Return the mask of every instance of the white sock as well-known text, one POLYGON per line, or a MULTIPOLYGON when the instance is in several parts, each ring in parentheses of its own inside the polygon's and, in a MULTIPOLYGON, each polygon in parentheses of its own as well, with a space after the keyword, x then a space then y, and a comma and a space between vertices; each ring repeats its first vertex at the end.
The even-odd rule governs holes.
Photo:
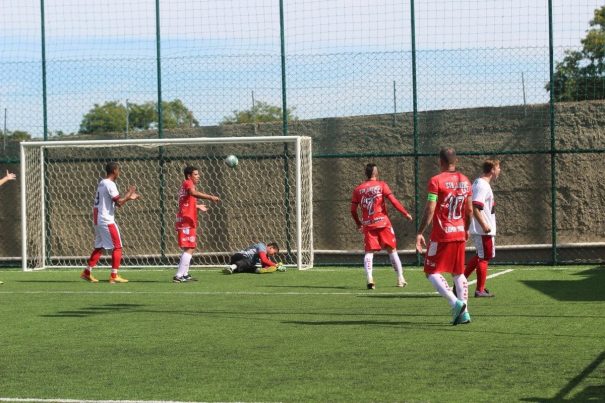
POLYGON ((435 273, 428 276, 429 281, 431 282, 433 286, 439 293, 441 295, 446 299, 451 307, 455 307, 454 306, 457 300, 457 298, 451 290, 447 282, 443 276, 439 273, 435 273))
MULTIPOLYGON (((468 309, 468 282, 465 276, 463 274, 461 275, 453 276, 454 283, 456 287, 457 295, 458 299, 462 300, 466 305, 467 303, 467 307, 468 309)), ((467 308, 466 310, 465 308, 465 313, 467 310, 467 308)))
POLYGON ((181 277, 188 273, 190 262, 192 258, 192 255, 188 253, 184 252, 183 252, 180 258, 180 261, 178 266, 178 270, 176 275, 177 277, 181 277))
POLYGON ((372 273, 373 269, 373 256, 374 256, 373 252, 367 252, 364 257, 364 268, 366 273, 367 283, 373 283, 373 277, 372 273))
POLYGON ((393 268, 397 275, 398 280, 404 281, 402 265, 399 257, 397 252, 395 251, 391 253, 390 252, 389 257, 390 261, 393 268))

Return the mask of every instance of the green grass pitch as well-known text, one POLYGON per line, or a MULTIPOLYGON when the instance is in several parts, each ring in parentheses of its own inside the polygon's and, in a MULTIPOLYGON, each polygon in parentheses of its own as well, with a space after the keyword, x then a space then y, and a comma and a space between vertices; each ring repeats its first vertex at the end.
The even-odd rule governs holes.
POLYGON ((177 285, 170 282, 173 270, 121 270, 129 284, 107 284, 108 270, 97 270, 98 285, 79 280, 79 270, 54 270, 24 273, 16 270, 0 270, 0 339, 0 402, 19 398, 95 400, 230 401, 359 401, 488 402, 603 401, 605 397, 605 266, 541 267, 495 266, 487 285, 497 296, 491 299, 469 299, 471 325, 450 326, 449 306, 431 287, 419 267, 406 270, 407 288, 395 288, 396 277, 390 268, 375 268, 376 291, 366 290, 362 268, 320 268, 263 275, 244 274, 228 276, 212 269, 192 272, 200 281, 177 285))

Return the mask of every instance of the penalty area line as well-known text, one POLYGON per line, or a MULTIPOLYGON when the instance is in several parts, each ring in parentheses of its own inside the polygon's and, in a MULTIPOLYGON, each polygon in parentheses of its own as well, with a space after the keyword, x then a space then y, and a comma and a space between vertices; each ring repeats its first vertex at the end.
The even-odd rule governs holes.
POLYGON ((382 295, 384 296, 401 295, 416 296, 433 295, 437 292, 377 292, 372 291, 362 292, 283 292, 227 291, 222 292, 200 291, 186 291, 182 292, 172 291, 69 291, 0 291, 0 294, 34 294, 77 295, 118 295, 122 294, 129 295, 147 295, 151 294, 156 295, 195 295, 208 296, 219 295, 264 296, 317 296, 324 295, 355 296, 382 295))
MULTIPOLYGON (((514 271, 514 269, 508 269, 506 270, 492 274, 487 276, 486 279, 489 279, 494 278, 501 275, 507 274, 514 271)), ((476 284, 477 280, 474 280, 467 283, 470 285, 473 284, 476 284)))

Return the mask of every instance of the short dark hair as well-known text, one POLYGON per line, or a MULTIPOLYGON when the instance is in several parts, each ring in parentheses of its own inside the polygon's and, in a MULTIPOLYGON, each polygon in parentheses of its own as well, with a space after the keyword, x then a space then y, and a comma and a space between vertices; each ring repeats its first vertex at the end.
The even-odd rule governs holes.
POLYGON ((440 150, 439 156, 441 161, 449 165, 452 165, 456 163, 456 153, 453 147, 445 147, 440 150))
POLYGON ((119 164, 116 162, 112 162, 114 161, 107 163, 105 167, 106 174, 109 175, 113 173, 118 169, 120 168, 119 164))
POLYGON ((377 166, 376 164, 372 163, 368 163, 365 167, 365 174, 367 179, 369 179, 373 176, 374 168, 378 167, 377 166))
POLYGON ((275 248, 278 253, 279 251, 279 247, 277 243, 276 242, 272 242, 267 244, 267 247, 271 247, 275 248))
POLYGON ((500 165, 500 161, 496 159, 487 159, 483 162, 482 166, 482 169, 484 174, 489 174, 492 170, 494 168, 500 165))
POLYGON ((190 176, 189 175, 193 174, 194 170, 195 171, 199 169, 193 166, 189 165, 185 167, 183 171, 185 179, 186 179, 190 176))

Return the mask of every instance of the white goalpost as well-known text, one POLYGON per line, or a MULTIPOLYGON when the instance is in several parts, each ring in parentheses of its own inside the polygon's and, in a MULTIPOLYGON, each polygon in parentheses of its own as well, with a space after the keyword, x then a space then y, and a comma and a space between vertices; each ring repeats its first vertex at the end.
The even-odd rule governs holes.
MULTIPOLYGON (((55 267, 84 267, 93 248, 94 234, 92 219, 93 200, 98 181, 105 176, 104 167, 110 161, 119 162, 122 171, 116 182, 122 195, 130 185, 135 185, 142 198, 117 209, 116 218, 123 244, 123 267, 158 267, 175 266, 180 255, 174 226, 178 203, 178 191, 184 178, 183 169, 188 165, 198 168, 202 177, 197 189, 205 193, 218 195, 222 200, 217 204, 203 200, 210 210, 199 215, 198 244, 191 266, 214 267, 227 264, 230 255, 256 242, 276 242, 281 249, 275 260, 300 270, 313 267, 312 170, 311 138, 301 136, 266 136, 260 137, 190 138, 133 140, 47 141, 21 142, 21 212, 22 270, 34 270, 55 267), (236 155, 240 162, 233 169, 223 161, 227 155, 236 155)), ((108 265, 110 256, 106 253, 99 265, 108 265)))

